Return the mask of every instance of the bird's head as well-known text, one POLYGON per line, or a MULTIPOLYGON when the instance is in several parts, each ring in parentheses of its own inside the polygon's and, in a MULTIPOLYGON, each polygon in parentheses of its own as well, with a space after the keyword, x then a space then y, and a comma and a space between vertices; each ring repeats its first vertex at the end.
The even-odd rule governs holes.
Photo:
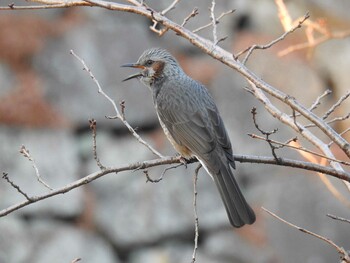
POLYGON ((143 52, 136 63, 131 63, 122 65, 122 67, 127 67, 138 68, 142 70, 135 74, 131 75, 122 81, 126 81, 134 78, 138 78, 142 82, 148 86, 152 85, 156 80, 159 80, 170 74, 172 74, 180 69, 176 60, 170 53, 163 49, 159 48, 153 48, 143 52))

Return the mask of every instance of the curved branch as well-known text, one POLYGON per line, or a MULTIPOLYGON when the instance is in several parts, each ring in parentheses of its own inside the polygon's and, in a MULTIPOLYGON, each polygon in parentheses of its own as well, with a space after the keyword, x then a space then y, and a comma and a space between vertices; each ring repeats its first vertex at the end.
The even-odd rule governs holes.
MULTIPOLYGON (((153 21, 155 20, 163 25, 167 30, 169 29, 186 39, 191 43, 202 50, 209 55, 235 70, 245 77, 249 81, 268 94, 276 98, 292 108, 314 124, 343 150, 343 151, 350 159, 350 144, 336 132, 325 122, 321 118, 317 116, 302 105, 294 98, 275 88, 262 80, 239 61, 235 59, 231 53, 223 49, 214 43, 196 34, 167 18, 160 13, 144 5, 134 6, 100 0, 92 0, 76 1, 72 0, 69 6, 80 6, 85 2, 91 5, 111 10, 127 12, 138 14, 146 17, 153 21)), ((311 141, 310 138, 306 138, 328 156, 329 151, 324 149, 328 146, 322 142, 321 148, 319 142, 311 141)), ((31 0, 37 2, 50 4, 55 3, 59 3, 60 1, 55 2, 42 0, 31 0)), ((337 169, 342 169, 339 165, 337 169)))
POLYGON ((265 82, 251 71, 239 61, 234 59, 232 54, 218 46, 214 43, 193 33, 189 30, 182 27, 178 24, 156 12, 150 9, 145 7, 127 6, 100 0, 84 0, 93 5, 112 10, 122 11, 135 13, 156 20, 167 28, 172 30, 179 35, 186 39, 209 55, 242 74, 245 78, 270 95, 278 99, 289 106, 294 110, 298 112, 307 119, 313 123, 333 141, 343 150, 346 155, 350 158, 350 144, 321 119, 302 105, 294 98, 277 89, 265 82))

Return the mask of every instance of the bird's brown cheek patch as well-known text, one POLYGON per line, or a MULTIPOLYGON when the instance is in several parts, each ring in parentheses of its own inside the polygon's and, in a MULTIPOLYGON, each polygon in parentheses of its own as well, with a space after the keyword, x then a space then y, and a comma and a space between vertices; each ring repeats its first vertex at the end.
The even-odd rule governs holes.
POLYGON ((162 74, 164 67, 165 63, 161 61, 156 61, 152 66, 153 69, 155 73, 154 72, 154 77, 156 77, 156 78, 160 76, 162 74))

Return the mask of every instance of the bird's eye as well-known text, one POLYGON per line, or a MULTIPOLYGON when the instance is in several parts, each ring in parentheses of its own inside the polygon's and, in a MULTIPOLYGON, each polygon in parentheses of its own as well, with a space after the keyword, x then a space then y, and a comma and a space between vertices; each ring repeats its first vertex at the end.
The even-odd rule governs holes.
POLYGON ((147 60, 145 64, 147 66, 151 66, 153 63, 153 61, 151 60, 147 60))

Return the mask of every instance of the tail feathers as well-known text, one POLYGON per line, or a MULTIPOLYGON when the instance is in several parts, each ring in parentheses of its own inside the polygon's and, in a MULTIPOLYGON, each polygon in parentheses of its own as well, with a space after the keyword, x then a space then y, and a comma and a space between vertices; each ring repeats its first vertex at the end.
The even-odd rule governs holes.
POLYGON ((240 190, 240 189, 234 177, 231 169, 228 165, 222 164, 220 167, 219 172, 214 175, 214 180, 217 186, 224 204, 231 224, 235 227, 241 227, 246 224, 251 224, 255 222, 256 218, 255 214, 251 207, 249 206, 240 190))

